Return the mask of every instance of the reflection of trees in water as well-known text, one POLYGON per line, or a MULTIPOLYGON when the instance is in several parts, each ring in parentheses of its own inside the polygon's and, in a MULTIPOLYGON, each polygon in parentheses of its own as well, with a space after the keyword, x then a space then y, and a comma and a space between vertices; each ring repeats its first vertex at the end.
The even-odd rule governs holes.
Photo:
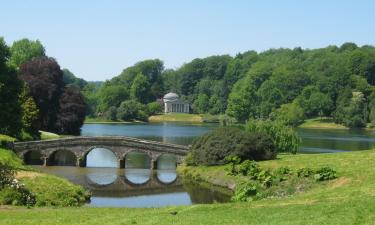
POLYGON ((131 152, 127 154, 125 158, 125 168, 128 169, 136 169, 134 168, 141 169, 149 169, 151 165, 150 157, 146 154, 141 152, 131 152))
POLYGON ((205 188, 201 186, 200 186, 196 183, 191 182, 193 181, 185 181, 184 179, 184 188, 188 193, 190 197, 193 204, 206 203, 222 202, 226 202, 230 201, 230 195, 226 195, 216 190, 212 189, 205 188))
POLYGON ((176 164, 177 160, 175 155, 169 154, 163 154, 159 156, 157 160, 157 169, 160 170, 175 170, 176 168, 176 164))
POLYGON ((55 152, 54 152, 52 156, 49 161, 51 165, 64 166, 76 166, 76 164, 77 160, 75 155, 71 152, 66 150, 59 150, 55 152))

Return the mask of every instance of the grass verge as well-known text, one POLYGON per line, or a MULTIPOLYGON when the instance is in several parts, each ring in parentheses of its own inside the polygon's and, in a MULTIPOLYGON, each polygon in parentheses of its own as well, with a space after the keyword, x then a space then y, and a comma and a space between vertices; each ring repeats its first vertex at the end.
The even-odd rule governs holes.
MULTIPOLYGON (((9 165, 17 170, 16 178, 20 180, 30 192, 36 196, 36 206, 77 206, 81 205, 87 201, 90 195, 91 194, 80 186, 71 183, 65 179, 54 176, 41 173, 30 167, 23 165, 22 161, 13 151, 5 149, 0 148, 0 162, 3 164, 9 165)), ((0 218, 0 224, 5 224, 1 222, 1 215, 0 218)))
POLYGON ((60 135, 53 133, 44 131, 40 131, 41 135, 41 140, 57 139, 60 138, 60 135))
POLYGON ((318 117, 320 118, 315 118, 304 120, 306 121, 299 126, 301 128, 322 129, 350 129, 343 125, 334 123, 333 119, 331 118, 325 118, 327 117, 322 118, 318 117))
POLYGON ((174 113, 170 113, 170 114, 157 115, 151 116, 149 118, 149 122, 190 122, 199 123, 203 122, 203 117, 202 115, 194 114, 175 113, 174 113))

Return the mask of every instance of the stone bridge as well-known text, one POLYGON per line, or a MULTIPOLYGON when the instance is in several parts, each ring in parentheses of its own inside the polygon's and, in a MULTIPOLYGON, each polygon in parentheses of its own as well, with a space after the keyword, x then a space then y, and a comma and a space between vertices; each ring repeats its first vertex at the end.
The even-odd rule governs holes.
POLYGON ((157 167, 156 163, 159 156, 163 154, 171 154, 175 156, 177 163, 181 161, 182 157, 186 155, 188 150, 187 146, 178 145, 127 137, 116 136, 94 137, 79 136, 77 137, 73 137, 58 139, 40 141, 18 142, 12 143, 12 148, 26 163, 31 160, 36 160, 43 165, 54 165, 54 160, 58 160, 59 153, 63 152, 70 155, 69 158, 74 161, 71 165, 86 167, 86 155, 92 150, 96 148, 102 148, 110 150, 117 158, 119 168, 124 168, 126 155, 131 152, 138 152, 145 153, 149 157, 151 165, 150 166, 151 169, 156 169, 157 167))

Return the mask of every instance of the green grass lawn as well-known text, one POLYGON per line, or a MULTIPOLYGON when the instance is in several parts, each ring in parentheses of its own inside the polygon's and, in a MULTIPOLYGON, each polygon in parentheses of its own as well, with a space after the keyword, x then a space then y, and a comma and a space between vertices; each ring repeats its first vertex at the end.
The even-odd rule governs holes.
MULTIPOLYGON (((271 224, 375 224, 375 150, 358 152, 327 154, 314 154, 281 155, 276 160, 261 162, 261 167, 275 168, 286 166, 297 169, 303 167, 317 168, 328 165, 337 170, 339 178, 314 187, 302 193, 296 194, 286 198, 265 199, 248 203, 235 203, 170 207, 155 209, 102 208, 35 208, 31 209, 12 207, 3 207, 0 211, 0 224, 164 224, 271 224)), ((202 177, 217 177, 231 179, 227 177, 221 167, 196 168, 202 177)))
POLYGON ((123 121, 114 121, 110 120, 100 117, 94 117, 96 118, 90 117, 86 117, 84 123, 88 123, 88 124, 92 123, 96 123, 111 124, 126 124, 133 123, 135 122, 123 121))
POLYGON ((305 120, 305 122, 298 127, 303 128, 310 128, 331 129, 349 129, 343 125, 334 123, 333 119, 324 117, 323 118, 317 117, 319 118, 314 118, 305 120))
POLYGON ((203 122, 203 117, 202 115, 194 114, 175 113, 174 113, 168 113, 170 114, 156 115, 149 117, 149 121, 152 122, 195 122, 199 123, 203 122))
POLYGON ((44 131, 40 131, 41 135, 41 140, 57 139, 60 138, 60 135, 53 133, 44 131))

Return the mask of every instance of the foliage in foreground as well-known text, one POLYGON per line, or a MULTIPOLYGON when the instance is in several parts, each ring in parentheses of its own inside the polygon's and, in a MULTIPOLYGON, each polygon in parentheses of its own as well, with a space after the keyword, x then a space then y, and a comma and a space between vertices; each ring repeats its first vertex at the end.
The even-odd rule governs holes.
POLYGON ((24 184, 17 179, 15 177, 16 170, 10 166, 4 163, 0 163, 0 205, 22 205, 31 206, 35 205, 36 201, 35 196, 31 193, 29 189, 26 188, 24 184))
POLYGON ((312 181, 325 181, 337 178, 337 175, 335 170, 327 166, 314 170, 310 168, 301 168, 296 171, 294 171, 288 167, 282 167, 273 170, 261 168, 255 161, 244 160, 241 164, 239 157, 227 157, 226 159, 229 165, 226 169, 231 176, 238 176, 238 175, 247 177, 249 180, 239 185, 236 189, 233 197, 232 198, 233 201, 250 201, 257 200, 268 197, 280 197, 292 194, 298 190, 302 186, 306 186, 311 185, 312 181))
POLYGON ((195 165, 209 165, 222 164, 227 156, 236 156, 243 160, 249 159, 252 160, 268 160, 276 157, 276 150, 272 140, 268 135, 266 135, 255 133, 248 133, 238 128, 228 127, 219 128, 194 140, 193 144, 190 150, 189 156, 187 157, 186 162, 195 165))

